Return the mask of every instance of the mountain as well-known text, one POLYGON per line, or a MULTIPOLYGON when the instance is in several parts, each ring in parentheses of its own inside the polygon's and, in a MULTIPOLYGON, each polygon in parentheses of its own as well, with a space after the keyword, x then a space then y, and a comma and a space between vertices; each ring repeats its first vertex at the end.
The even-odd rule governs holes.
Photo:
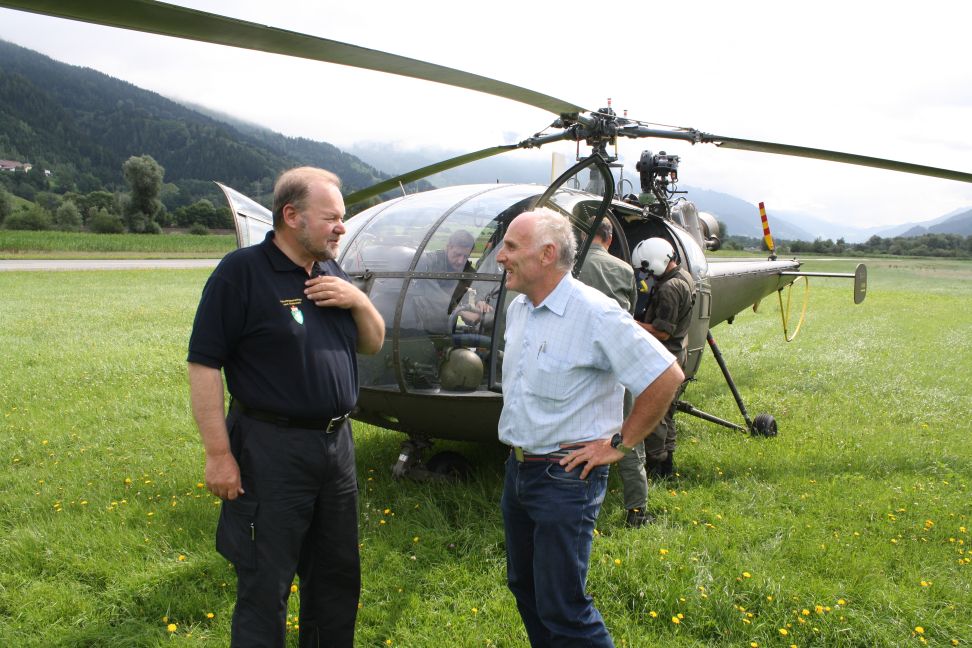
MULTIPOLYGON (((120 168, 128 157, 149 154, 165 168, 165 181, 179 190, 164 192, 166 205, 170 210, 203 197, 223 201, 211 181, 216 179, 260 200, 269 196, 274 178, 282 169, 305 164, 325 167, 341 175, 347 191, 364 188, 385 178, 461 154, 432 146, 412 151, 384 143, 361 143, 346 152, 324 142, 288 137, 215 111, 176 102, 93 70, 64 64, 27 49, 0 40, 0 159, 25 161, 53 172, 57 191, 126 190, 120 168)), ((962 210, 925 222, 886 228, 855 229, 843 224, 832 224, 801 212, 770 212, 773 235, 781 239, 813 241, 817 237, 859 242, 875 234, 885 238, 906 233, 970 233, 969 210, 962 210)), ((406 188, 412 191, 453 184, 507 182, 549 184, 551 170, 550 157, 516 151, 446 171, 406 188)), ((689 187, 687 196, 727 225, 729 235, 762 236, 757 206, 727 194, 689 187)))
POLYGON ((936 219, 923 225, 913 225, 898 236, 905 237, 915 237, 927 234, 956 234, 964 236, 968 236, 972 235, 972 209, 943 219, 936 219))
MULTIPOLYGON (((686 197, 693 201, 701 211, 709 212, 726 225, 728 235, 735 235, 762 238, 763 234, 758 206, 724 193, 692 187, 683 187, 687 192, 686 197)), ((796 218, 774 213, 770 223, 773 236, 778 239, 812 241, 817 237, 793 222, 796 218)))
POLYGON ((179 187, 184 203, 206 194, 215 195, 214 179, 259 197, 267 195, 278 172, 290 167, 305 164, 327 167, 342 177, 346 191, 364 188, 389 176, 331 145, 300 138, 290 138, 264 129, 213 117, 94 70, 69 65, 7 42, 0 41, 0 159, 27 161, 53 171, 60 190, 74 189, 85 192, 103 188, 122 190, 126 188, 121 173, 122 163, 133 155, 149 154, 165 168, 165 181, 179 187))
MULTIPOLYGON (((513 151, 444 171, 429 177, 429 181, 438 186, 484 183, 523 183, 550 184, 551 164, 549 157, 537 157, 523 151, 513 151)), ((410 149, 381 142, 361 142, 350 147, 349 152, 373 166, 394 175, 400 174, 466 153, 432 146, 410 149)))

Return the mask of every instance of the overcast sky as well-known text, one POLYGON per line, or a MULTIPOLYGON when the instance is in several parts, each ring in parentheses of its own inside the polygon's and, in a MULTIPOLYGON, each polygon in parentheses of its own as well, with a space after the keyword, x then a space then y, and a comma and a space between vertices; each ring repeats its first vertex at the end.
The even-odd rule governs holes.
MULTIPOLYGON (((489 2, 372 0, 346 3, 293 0, 180 0, 177 4, 425 60, 527 87, 588 108, 600 108, 610 96, 617 111, 653 123, 693 127, 709 133, 850 152, 972 172, 972 72, 968 44, 972 3, 953 1, 729 2, 539 2, 496 0, 489 2)), ((553 117, 544 111, 472 92, 346 67, 83 24, 0 9, 0 37, 68 63, 90 67, 170 97, 199 103, 284 133, 347 146, 357 141, 388 141, 404 147, 435 145, 454 150, 471 150, 518 141, 548 126, 553 117)), ((800 210, 832 222, 851 222, 860 227, 930 219, 960 208, 972 208, 972 184, 844 165, 655 140, 625 142, 620 153, 632 166, 643 148, 681 155, 680 176, 684 184, 730 193, 751 202, 765 201, 769 210, 800 210)), ((573 144, 561 144, 538 151, 511 154, 549 156, 553 149, 573 154, 573 144)))

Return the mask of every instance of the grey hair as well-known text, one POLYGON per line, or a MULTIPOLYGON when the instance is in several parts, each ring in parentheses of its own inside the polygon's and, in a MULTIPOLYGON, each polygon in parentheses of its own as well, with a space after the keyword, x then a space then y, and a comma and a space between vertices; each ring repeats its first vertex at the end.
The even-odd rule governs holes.
POLYGON ((558 255, 556 267, 560 269, 569 271, 573 265, 577 250, 577 245, 572 226, 565 216, 549 208, 540 207, 529 212, 536 215, 535 243, 538 247, 549 244, 555 245, 558 255))
POLYGON ((605 216, 600 222, 597 227, 594 234, 605 242, 613 237, 613 227, 611 221, 605 216))

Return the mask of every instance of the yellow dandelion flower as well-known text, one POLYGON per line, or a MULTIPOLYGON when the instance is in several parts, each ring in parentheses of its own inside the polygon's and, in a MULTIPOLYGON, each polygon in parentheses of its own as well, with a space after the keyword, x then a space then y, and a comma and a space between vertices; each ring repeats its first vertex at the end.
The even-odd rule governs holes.
POLYGON ((386 639, 385 642, 386 645, 391 646, 392 644, 392 640, 390 639, 386 639))
POLYGON ((661 555, 667 555, 669 552, 669 550, 664 548, 662 548, 658 550, 661 555))
POLYGON ((620 566, 621 565, 621 561, 620 559, 616 559, 615 558, 614 563, 616 566, 620 566))
POLYGON ((206 614, 206 618, 209 619, 213 619, 214 617, 214 613, 210 612, 206 614))
POLYGON ((810 611, 808 609, 804 608, 801 612, 804 616, 808 616, 810 615, 810 611))
POLYGON ((822 614, 824 610, 823 606, 819 605, 816 605, 815 608, 815 612, 818 614, 822 614))
POLYGON ((672 623, 677 625, 681 623, 681 621, 677 616, 673 616, 671 619, 672 623))
POLYGON ((789 634, 787 629, 785 628, 780 628, 778 631, 781 636, 786 636, 789 634))
POLYGON ((167 625, 167 630, 169 633, 173 633, 177 631, 177 624, 173 623, 171 623, 167 625))
POLYGON ((959 645, 959 641, 958 640, 953 638, 953 639, 950 640, 950 644, 953 646, 957 646, 959 645))
POLYGON ((842 606, 846 604, 845 600, 843 599, 839 599, 837 603, 842 606))
POLYGON ((649 616, 653 618, 657 618, 658 614, 656 611, 652 610, 649 612, 649 616))
POLYGON ((180 554, 178 557, 178 561, 186 561, 187 559, 185 555, 184 554, 180 554))
POLYGON ((478 608, 474 607, 470 609, 473 615, 477 615, 478 613, 478 608))
POLYGON ((292 593, 296 593, 298 591, 298 587, 296 584, 292 584, 290 588, 290 592, 292 593))
POLYGON ((920 586, 923 587, 927 587, 931 584, 927 581, 923 580, 921 581, 920 582, 920 586))
POLYGON ((924 634, 924 628, 921 626, 916 626, 914 630, 916 634, 920 634, 918 635, 924 634))
POLYGON ((748 572, 744 571, 741 575, 745 578, 751 578, 751 574, 748 572))
POLYGON ((759 644, 758 643, 754 641, 750 643, 750 647, 753 648, 758 648, 759 644))
POLYGON ((413 543, 417 543, 419 542, 419 538, 420 537, 416 536, 412 538, 413 543))

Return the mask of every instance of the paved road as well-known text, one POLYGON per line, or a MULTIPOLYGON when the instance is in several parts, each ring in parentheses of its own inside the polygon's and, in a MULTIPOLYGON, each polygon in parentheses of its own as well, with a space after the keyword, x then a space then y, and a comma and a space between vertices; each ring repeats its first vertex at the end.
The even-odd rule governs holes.
POLYGON ((106 270, 159 269, 175 269, 208 268, 215 267, 220 259, 151 259, 147 260, 133 259, 89 260, 54 260, 50 259, 38 260, 0 260, 0 272, 7 271, 61 271, 106 270))

